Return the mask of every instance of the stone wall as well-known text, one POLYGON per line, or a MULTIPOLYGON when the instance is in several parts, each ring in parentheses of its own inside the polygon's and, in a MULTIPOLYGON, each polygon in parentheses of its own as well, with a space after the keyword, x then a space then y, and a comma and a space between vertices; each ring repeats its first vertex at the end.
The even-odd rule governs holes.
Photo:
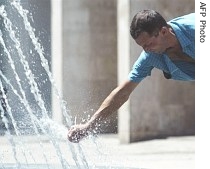
MULTIPOLYGON (((117 45, 116 4, 116 0, 76 0, 64 0, 63 3, 63 85, 64 97, 68 104, 72 116, 77 118, 78 123, 82 121, 82 119, 87 119, 88 115, 92 115, 99 106, 101 102, 105 99, 109 92, 117 86, 117 45)), ((106 128, 104 132, 117 132, 117 113, 111 117, 112 121, 110 125, 106 128)))

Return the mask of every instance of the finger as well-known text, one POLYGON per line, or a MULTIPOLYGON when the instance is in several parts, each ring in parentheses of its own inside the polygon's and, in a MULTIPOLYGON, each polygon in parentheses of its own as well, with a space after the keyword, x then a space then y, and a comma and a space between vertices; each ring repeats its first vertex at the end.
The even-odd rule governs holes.
POLYGON ((73 143, 77 143, 81 140, 75 136, 74 137, 70 136, 72 137, 68 137, 68 140, 73 143))
POLYGON ((76 131, 75 133, 75 129, 74 131, 69 131, 68 135, 67 136, 69 141, 74 143, 78 143, 80 139, 80 137, 76 131))

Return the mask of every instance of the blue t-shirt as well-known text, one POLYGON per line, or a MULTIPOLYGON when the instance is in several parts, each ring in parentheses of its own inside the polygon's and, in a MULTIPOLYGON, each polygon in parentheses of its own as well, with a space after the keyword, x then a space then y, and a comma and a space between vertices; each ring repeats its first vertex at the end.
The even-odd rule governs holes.
MULTIPOLYGON (((147 52, 143 51, 140 56, 134 64, 132 69, 130 73, 129 74, 129 79, 134 82, 139 82, 145 78, 146 77, 151 75, 151 72, 154 67, 164 71, 165 72, 170 74, 171 75, 171 79, 177 80, 190 81, 194 81, 195 79, 195 64, 190 62, 178 61, 174 61, 172 62, 166 54, 158 54, 150 52, 147 52)), ((175 33, 177 38, 181 45, 183 52, 185 53, 193 59, 195 60, 195 15, 196 14, 193 13, 186 15, 174 19, 168 22, 168 23, 172 28, 175 33)))

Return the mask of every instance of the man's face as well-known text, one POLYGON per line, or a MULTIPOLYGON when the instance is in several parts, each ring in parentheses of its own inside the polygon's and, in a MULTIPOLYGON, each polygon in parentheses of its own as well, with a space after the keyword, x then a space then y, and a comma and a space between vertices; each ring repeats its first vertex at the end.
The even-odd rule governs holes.
POLYGON ((167 47, 166 40, 164 36, 165 35, 161 33, 163 32, 159 32, 157 36, 152 36, 147 33, 148 32, 143 32, 137 37, 139 38, 135 39, 136 43, 142 47, 145 51, 146 52, 160 53, 164 53, 165 52, 167 47))

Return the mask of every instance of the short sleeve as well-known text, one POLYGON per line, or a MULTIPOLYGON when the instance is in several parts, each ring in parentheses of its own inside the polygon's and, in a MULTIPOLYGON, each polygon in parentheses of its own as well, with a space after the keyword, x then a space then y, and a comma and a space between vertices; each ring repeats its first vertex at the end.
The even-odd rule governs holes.
POLYGON ((151 75, 151 72, 154 67, 152 65, 152 60, 149 53, 147 53, 143 51, 137 60, 134 64, 131 71, 130 72, 128 76, 129 79, 134 82, 139 82, 141 81, 146 77, 151 75))

